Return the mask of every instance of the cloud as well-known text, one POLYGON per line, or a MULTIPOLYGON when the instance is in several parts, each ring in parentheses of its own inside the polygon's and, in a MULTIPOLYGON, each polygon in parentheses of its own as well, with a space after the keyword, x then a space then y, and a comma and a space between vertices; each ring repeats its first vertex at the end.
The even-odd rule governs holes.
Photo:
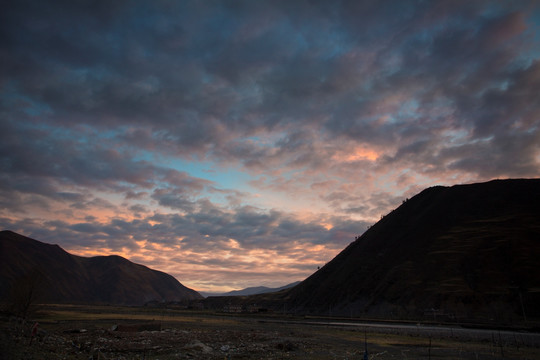
POLYGON ((43 3, 21 1, 2 4, 0 14, 0 198, 1 225, 46 241, 57 241, 80 253, 95 254, 98 247, 170 269, 182 280, 175 263, 188 270, 190 261, 197 267, 190 281, 204 287, 231 281, 235 266, 243 269, 237 277, 254 286, 265 271, 246 271, 261 267, 283 280, 287 271, 304 277, 315 263, 325 262, 371 223, 426 186, 503 177, 537 177, 540 169, 539 128, 540 80, 538 24, 540 9, 534 0, 499 4, 481 1, 384 1, 160 2, 76 2, 51 0, 43 3), (165 259, 163 253, 178 254, 174 261, 165 259), (205 265, 214 272, 204 281, 205 265))
MULTIPOLYGON (((158 214, 129 221, 115 218, 106 223, 89 219, 85 222, 71 224, 60 221, 52 221, 41 223, 35 221, 2 219, 2 223, 15 230, 24 229, 27 235, 43 241, 55 243, 61 238, 64 249, 86 256, 108 253, 125 255, 135 261, 139 259, 161 270, 171 269, 175 272, 194 273, 198 276, 219 279, 225 283, 228 269, 234 269, 238 272, 245 273, 247 278, 252 278, 258 273, 257 279, 270 271, 274 276, 302 278, 308 276, 317 262, 322 263, 351 241, 354 235, 364 230, 361 224, 349 221, 328 230, 316 222, 307 223, 300 220, 293 220, 292 215, 274 211, 267 213, 251 208, 242 208, 232 213, 215 209, 210 212, 181 216, 174 214, 158 214), (166 248, 168 256, 162 255, 166 248)), ((194 284, 204 280, 192 279, 194 284)))

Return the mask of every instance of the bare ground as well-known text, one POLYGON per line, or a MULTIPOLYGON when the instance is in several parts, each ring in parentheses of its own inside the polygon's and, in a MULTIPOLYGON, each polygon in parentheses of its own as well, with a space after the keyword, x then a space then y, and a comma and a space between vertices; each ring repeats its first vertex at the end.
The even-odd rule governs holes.
POLYGON ((230 316, 192 312, 178 312, 165 310, 143 311, 136 309, 112 309, 50 308, 36 320, 41 324, 35 336, 30 335, 34 321, 22 323, 18 319, 3 317, 0 329, 0 359, 162 359, 363 359, 367 342, 368 359, 540 359, 540 344, 537 336, 518 332, 501 335, 496 330, 481 337, 462 332, 428 331, 410 331, 391 327, 382 329, 319 324, 315 325, 295 319, 264 317, 230 316))

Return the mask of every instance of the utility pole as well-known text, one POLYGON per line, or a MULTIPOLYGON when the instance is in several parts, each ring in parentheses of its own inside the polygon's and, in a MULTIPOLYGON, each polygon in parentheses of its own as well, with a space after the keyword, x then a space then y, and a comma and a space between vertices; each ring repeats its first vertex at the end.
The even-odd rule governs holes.
POLYGON ((364 329, 365 341, 365 349, 363 358, 364 360, 368 360, 368 356, 367 339, 367 333, 366 329, 364 329))

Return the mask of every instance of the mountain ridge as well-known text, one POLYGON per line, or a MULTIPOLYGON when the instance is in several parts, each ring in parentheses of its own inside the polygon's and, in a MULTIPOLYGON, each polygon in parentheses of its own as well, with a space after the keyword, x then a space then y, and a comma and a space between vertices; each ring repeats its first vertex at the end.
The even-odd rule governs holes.
POLYGON ((357 309, 362 313, 390 313, 407 315, 420 313, 432 307, 463 316, 471 316, 484 312, 484 316, 505 317, 506 310, 518 316, 522 313, 520 298, 527 303, 530 314, 538 315, 540 275, 536 265, 540 254, 540 179, 512 179, 446 187, 438 186, 426 189, 407 201, 384 217, 322 268, 287 294, 288 300, 301 309, 334 308, 334 312, 349 313, 357 309))
POLYGON ((406 200, 352 242, 328 263, 295 287, 276 293, 255 295, 238 298, 229 297, 208 301, 209 306, 218 307, 229 302, 235 304, 255 304, 272 310, 300 314, 365 317, 392 319, 416 319, 438 315, 450 320, 508 323, 540 318, 540 268, 537 263, 540 256, 540 179, 507 179, 471 184, 431 187, 406 200))
POLYGON ((47 302, 70 303, 94 303, 128 305, 140 305, 152 301, 183 301, 203 298, 194 290, 187 288, 170 275, 130 261, 118 255, 86 257, 70 254, 57 245, 44 243, 8 230, 2 230, 0 236, 0 297, 7 297, 13 287, 30 273, 39 274, 43 289, 42 300, 47 302))
MULTIPOLYGON (((327 264, 296 286, 276 292, 243 296, 215 296, 203 300, 199 293, 195 299, 209 308, 222 309, 224 304, 247 305, 257 304, 260 308, 299 314, 375 317, 390 319, 416 319, 427 316, 442 316, 446 319, 502 323, 540 319, 540 215, 540 179, 508 179, 471 184, 431 187, 406 200, 352 242, 327 264)), ((25 250, 10 268, 4 254, 10 253, 5 241, 0 241, 0 274, 12 277, 25 269, 24 264, 34 258, 40 247, 47 246, 41 262, 57 273, 59 264, 69 264, 71 271, 80 276, 81 282, 95 281, 87 287, 95 289, 101 278, 109 280, 105 293, 110 294, 109 298, 103 297, 99 301, 106 303, 122 294, 115 292, 115 282, 130 275, 120 271, 110 272, 109 266, 129 260, 117 256, 88 258, 71 255, 56 245, 44 244, 11 232, 2 231, 0 240, 7 234, 22 238, 21 243, 25 250), (89 264, 96 268, 90 277, 84 269, 89 264), (55 262, 50 259, 63 259, 55 262)), ((77 289, 64 272, 58 276, 66 294, 77 289)), ((164 296, 160 299, 148 300, 143 297, 145 301, 171 301, 164 296)), ((5 281, 0 281, 0 293, 5 291, 5 281)))
POLYGON ((293 287, 299 284, 302 281, 298 281, 279 287, 275 288, 271 288, 264 286, 250 287, 238 290, 235 290, 223 293, 216 293, 200 292, 203 296, 207 297, 214 296, 242 296, 262 294, 272 292, 276 292, 293 287))

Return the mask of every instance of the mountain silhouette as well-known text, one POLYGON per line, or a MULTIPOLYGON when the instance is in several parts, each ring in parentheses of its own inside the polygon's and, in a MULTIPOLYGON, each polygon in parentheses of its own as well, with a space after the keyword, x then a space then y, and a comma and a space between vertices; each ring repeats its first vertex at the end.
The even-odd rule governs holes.
POLYGON ((207 298, 205 302, 209 307, 217 308, 226 304, 255 304, 275 311, 299 314, 370 317, 389 319, 417 319, 426 317, 449 321, 476 321, 500 324, 540 319, 540 193, 540 179, 508 179, 474 184, 431 187, 408 199, 372 226, 323 267, 296 286, 279 292, 241 297, 207 298))
POLYGON ((449 187, 437 186, 424 190, 384 217, 317 272, 282 296, 290 308, 298 311, 347 315, 364 315, 369 314, 391 317, 408 317, 428 314, 467 318, 478 318, 508 321, 540 316, 540 183, 540 179, 512 179, 449 187))
POLYGON ((290 283, 286 285, 276 288, 271 288, 264 286, 250 287, 243 289, 239 290, 235 290, 224 293, 201 293, 202 295, 207 297, 210 296, 243 296, 276 292, 293 287, 300 283, 300 281, 295 281, 297 282, 290 283))
POLYGON ((170 275, 132 262, 120 256, 107 256, 83 257, 70 254, 57 245, 47 244, 6 230, 0 232, 0 297, 6 298, 18 284, 32 280, 41 292, 39 301, 58 303, 88 303, 134 305, 141 305, 151 301, 182 301, 203 298, 197 292, 184 286, 170 275))

